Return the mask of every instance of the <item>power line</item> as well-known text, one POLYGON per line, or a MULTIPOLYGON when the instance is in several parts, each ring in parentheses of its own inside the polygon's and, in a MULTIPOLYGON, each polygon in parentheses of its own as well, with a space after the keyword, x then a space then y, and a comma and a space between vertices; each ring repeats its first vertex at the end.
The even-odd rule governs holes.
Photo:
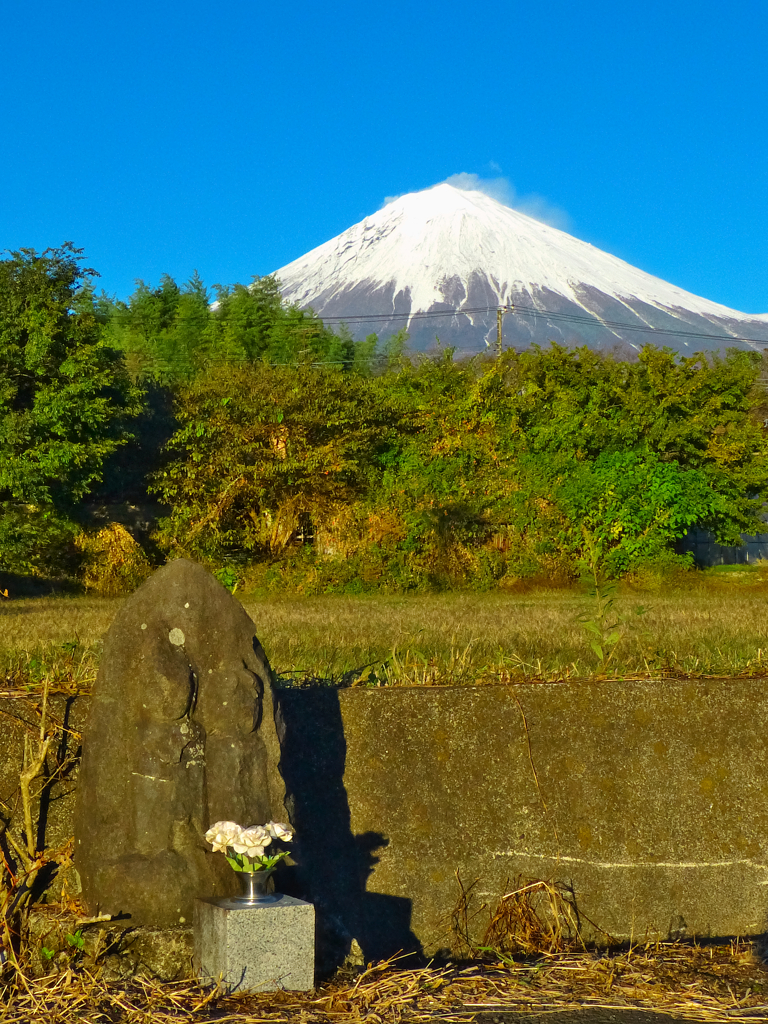
MULTIPOLYGON (((314 326, 320 327, 324 325, 335 326, 343 325, 384 324, 400 321, 407 323, 415 321, 497 314, 500 309, 520 316, 545 319, 552 322, 617 330, 693 339, 768 346, 768 340, 687 330, 680 328, 668 328, 603 319, 596 314, 577 314, 515 304, 508 306, 490 306, 444 310, 420 311, 409 313, 395 311, 378 314, 354 314, 338 316, 311 315, 303 322, 296 323, 295 328, 299 330, 314 326)), ((110 320, 142 323, 142 314, 122 313, 106 317, 110 320)), ((187 318, 187 324, 194 318, 187 318)))
POLYGON ((536 316, 541 315, 558 322, 567 322, 585 325, 599 325, 611 329, 618 329, 639 332, 645 332, 658 333, 671 336, 689 337, 701 339, 719 340, 768 345, 768 339, 752 339, 729 335, 718 335, 681 329, 657 327, 643 324, 631 324, 623 322, 606 320, 593 315, 572 314, 560 313, 556 311, 538 310, 533 307, 521 307, 515 306, 511 311, 517 313, 536 316))
POLYGON ((712 334, 681 329, 657 327, 603 319, 596 314, 584 314, 568 313, 536 307, 526 307, 516 304, 506 307, 491 306, 411 313, 363 314, 337 317, 325 316, 320 317, 324 323, 343 324, 388 322, 394 320, 405 320, 405 321, 497 313, 499 309, 519 315, 544 318, 559 323, 571 323, 583 326, 601 327, 647 333, 654 333, 672 336, 763 345, 768 345, 768 339, 758 339, 727 335, 712 334))

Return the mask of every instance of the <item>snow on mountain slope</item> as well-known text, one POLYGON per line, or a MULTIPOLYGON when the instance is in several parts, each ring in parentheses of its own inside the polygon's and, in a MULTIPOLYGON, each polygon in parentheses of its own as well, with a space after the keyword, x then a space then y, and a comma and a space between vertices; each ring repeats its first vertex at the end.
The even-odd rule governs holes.
POLYGON ((414 348, 428 348, 436 339, 465 351, 479 351, 496 338, 496 307, 513 305, 521 311, 504 317, 504 344, 517 346, 551 340, 606 348, 622 341, 638 348, 649 342, 689 352, 729 346, 716 336, 752 339, 753 348, 768 345, 768 314, 750 316, 680 289, 557 229, 503 205, 482 193, 444 184, 406 195, 276 272, 286 300, 315 310, 319 316, 347 318, 357 338, 374 330, 382 337, 407 325, 414 348), (639 330, 651 326, 661 331, 684 331, 713 336, 710 340, 639 330), (381 315, 379 323, 354 323, 358 315, 381 315), (416 317, 412 315, 455 311, 456 316, 416 317))

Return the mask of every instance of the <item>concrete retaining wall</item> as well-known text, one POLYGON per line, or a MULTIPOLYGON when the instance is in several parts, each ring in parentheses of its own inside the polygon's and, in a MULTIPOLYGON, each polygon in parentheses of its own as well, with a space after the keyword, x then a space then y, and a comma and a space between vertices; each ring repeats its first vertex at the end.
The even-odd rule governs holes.
MULTIPOLYGON (((339 956, 355 937, 369 960, 404 948, 433 953, 452 944, 450 917, 459 895, 456 870, 467 886, 474 881, 476 938, 488 923, 482 902, 493 903, 517 876, 563 882, 572 886, 587 935, 596 938, 753 935, 765 931, 768 920, 768 767, 765 732, 768 715, 768 686, 765 680, 660 681, 473 687, 281 691, 280 705, 285 727, 282 767, 301 839, 300 866, 284 872, 280 887, 317 902, 326 944, 336 944, 339 956)), ((3 791, 12 785, 20 732, 1 718, 5 770, 0 772, 3 791)), ((71 819, 72 779, 54 793, 55 831, 61 837, 71 819)), ((71 718, 82 722, 86 702, 81 697, 71 718)))
MULTIPOLYGON (((283 696, 288 738, 285 751, 287 781, 297 794, 297 825, 305 824, 309 873, 326 871, 325 886, 360 886, 350 922, 365 950, 407 946, 410 932, 428 954, 450 943, 449 917, 459 894, 456 870, 467 885, 477 879, 476 897, 493 902, 518 875, 570 883, 582 912, 598 927, 583 923, 594 939, 673 935, 724 936, 762 933, 768 920, 768 767, 765 738, 768 698, 765 679, 732 681, 648 682, 287 693, 283 696), (321 865, 341 860, 351 866, 340 877, 321 865), (324 752, 342 743, 347 749, 331 763, 323 760, 324 752), (308 752, 318 771, 307 786, 312 767, 295 768, 308 752), (345 827, 349 853, 338 848, 345 827)), ((488 921, 482 912, 474 922, 478 934, 488 921)))

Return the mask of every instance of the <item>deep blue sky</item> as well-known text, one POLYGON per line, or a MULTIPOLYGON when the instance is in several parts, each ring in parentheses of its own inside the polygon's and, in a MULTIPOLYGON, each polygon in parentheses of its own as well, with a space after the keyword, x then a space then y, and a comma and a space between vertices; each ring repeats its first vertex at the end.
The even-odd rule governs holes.
POLYGON ((184 281, 196 267, 208 283, 242 281, 278 268, 378 209, 386 196, 427 187, 459 172, 508 179, 523 198, 535 194, 567 213, 570 232, 690 291, 748 312, 768 312, 768 4, 763 0, 622 0, 563 0, 462 4, 452 0, 265 3, 125 0, 3 4, 0 60, 3 90, 0 173, 0 249, 54 245, 68 239, 84 247, 106 290, 125 297, 138 276, 155 284, 164 270, 184 281))

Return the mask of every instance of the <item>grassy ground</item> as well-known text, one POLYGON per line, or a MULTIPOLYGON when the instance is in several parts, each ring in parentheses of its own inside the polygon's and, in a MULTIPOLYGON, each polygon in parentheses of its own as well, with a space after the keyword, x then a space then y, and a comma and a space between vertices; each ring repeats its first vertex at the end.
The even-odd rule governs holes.
MULTIPOLYGON (((758 568, 690 574, 684 585, 652 591, 621 588, 601 606, 582 589, 535 589, 525 593, 451 593, 423 596, 328 597, 243 600, 275 670, 284 681, 359 682, 366 685, 470 683, 514 679, 590 678, 595 676, 704 675, 762 674, 768 670, 768 569, 758 568)), ((121 601, 88 597, 50 597, 7 601, 0 605, 0 663, 10 681, 33 682, 45 673, 82 688, 94 677, 103 637, 121 601)))

